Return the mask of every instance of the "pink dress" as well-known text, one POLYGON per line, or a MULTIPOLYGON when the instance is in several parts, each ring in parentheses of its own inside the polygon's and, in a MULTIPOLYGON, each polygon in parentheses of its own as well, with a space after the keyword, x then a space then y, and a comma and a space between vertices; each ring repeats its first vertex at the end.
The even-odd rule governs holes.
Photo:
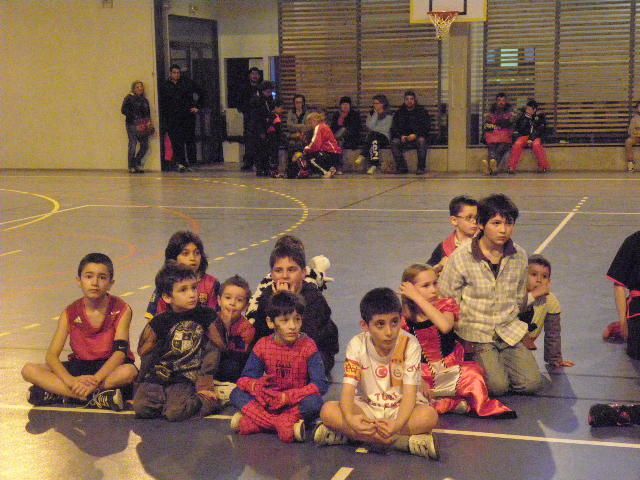
MULTIPOLYGON (((464 361, 464 350, 453 331, 446 334, 441 333, 431 321, 415 322, 405 319, 404 328, 418 339, 422 349, 422 377, 425 384, 429 386, 435 399, 433 405, 439 414, 455 411, 459 412, 464 406, 463 400, 469 405, 468 414, 481 417, 489 416, 507 418, 516 418, 515 412, 497 400, 489 398, 482 367, 475 362, 464 361)), ((452 313, 456 319, 459 314, 459 307, 453 298, 444 298, 436 301, 434 305, 438 310, 444 313, 452 313)))

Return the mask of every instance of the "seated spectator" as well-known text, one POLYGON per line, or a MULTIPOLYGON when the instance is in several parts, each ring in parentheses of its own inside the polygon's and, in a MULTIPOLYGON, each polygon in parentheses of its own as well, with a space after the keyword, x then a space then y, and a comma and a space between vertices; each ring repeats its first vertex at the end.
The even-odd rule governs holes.
POLYGON ((509 161, 508 174, 514 174, 521 158, 522 152, 525 147, 531 148, 538 163, 538 173, 545 173, 549 171, 550 165, 547 159, 546 153, 542 143, 542 138, 545 132, 546 126, 546 119, 544 113, 538 113, 538 103, 534 100, 530 100, 523 111, 516 120, 514 134, 516 138, 512 148, 512 153, 509 161))
POLYGON ((430 118, 428 113, 425 108, 418 104, 416 96, 413 91, 409 90, 404 93, 404 104, 394 113, 391 129, 391 148, 396 166, 397 173, 403 174, 408 173, 407 165, 403 155, 403 151, 409 148, 415 148, 417 151, 418 163, 416 173, 419 175, 425 173, 426 168, 427 150, 427 138, 430 127, 430 118))
POLYGON ((307 143, 305 140, 305 134, 306 128, 305 124, 308 113, 306 106, 306 99, 304 95, 300 94, 295 94, 293 98, 293 105, 287 114, 287 129, 289 146, 288 149, 288 158, 291 159, 294 153, 302 151, 307 143))
POLYGON ((514 117, 512 105, 508 102, 505 93, 498 93, 495 98, 495 102, 491 107, 489 113, 485 116, 484 131, 484 136, 488 151, 488 159, 482 159, 483 170, 485 175, 493 175, 497 173, 501 165, 503 157, 508 153, 511 148, 513 137, 513 125, 514 117))
POLYGON ((355 149, 359 147, 360 143, 361 121, 359 112, 352 108, 352 102, 350 97, 345 96, 340 98, 339 104, 340 110, 334 113, 331 123, 331 128, 335 137, 338 141, 343 149, 355 149))
POLYGON ((272 333, 267 322, 267 306, 270 299, 277 291, 288 291, 302 296, 306 305, 303 317, 302 332, 307 334, 316 344, 321 354, 327 375, 333 367, 335 354, 339 351, 338 334, 337 327, 331 318, 331 310, 324 297, 316 285, 305 280, 306 268, 305 251, 289 243, 281 244, 272 251, 269 259, 271 271, 272 288, 263 290, 258 302, 257 310, 254 316, 254 326, 256 330, 256 341, 272 333))
POLYGON ((484 369, 489 390, 492 395, 502 395, 510 391, 518 393, 534 393, 541 387, 542 378, 534 356, 521 341, 528 330, 527 325, 518 318, 519 309, 526 304, 527 271, 528 265, 526 252, 510 239, 519 213, 518 209, 509 198, 501 194, 494 194, 480 201, 478 207, 478 225, 480 232, 475 238, 457 248, 449 258, 439 278, 440 290, 443 296, 454 298, 460 307, 460 316, 455 328, 458 337, 466 342, 465 348, 484 369))
POLYGON ((390 131, 393 119, 389 107, 389 103, 385 95, 380 94, 373 97, 373 104, 366 121, 366 126, 369 131, 360 154, 355 161, 355 166, 360 166, 367 160, 369 167, 367 170, 367 174, 371 175, 375 174, 380 162, 380 149, 389 145, 390 139, 390 131))
POLYGON ((640 144, 640 102, 637 102, 628 129, 629 136, 625 142, 625 148, 627 160, 627 168, 629 172, 634 172, 634 165, 633 146, 639 144, 640 144))

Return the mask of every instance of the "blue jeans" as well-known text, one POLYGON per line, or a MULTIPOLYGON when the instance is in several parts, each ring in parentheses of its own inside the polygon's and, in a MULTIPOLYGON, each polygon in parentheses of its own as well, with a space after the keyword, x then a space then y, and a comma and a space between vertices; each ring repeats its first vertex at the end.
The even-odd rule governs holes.
POLYGON ((485 370, 487 386, 491 395, 502 395, 510 391, 517 393, 530 394, 534 393, 542 387, 542 377, 533 354, 520 341, 512 347, 499 338, 489 343, 479 343, 469 342, 473 350, 473 360, 480 364, 485 370))
POLYGON ((148 150, 148 138, 147 136, 140 138, 138 137, 136 127, 134 124, 127 124, 126 127, 128 138, 128 168, 140 168, 144 166, 144 157, 148 150), (136 155, 136 148, 138 143, 141 145, 136 155))
POLYGON ((402 143, 400 138, 393 138, 391 144, 391 149, 394 159, 396 165, 396 169, 400 172, 406 172, 407 168, 407 165, 403 155, 403 151, 408 149, 415 148, 417 152, 417 170, 427 170, 427 141, 425 137, 421 136, 416 138, 416 142, 410 142, 402 143))

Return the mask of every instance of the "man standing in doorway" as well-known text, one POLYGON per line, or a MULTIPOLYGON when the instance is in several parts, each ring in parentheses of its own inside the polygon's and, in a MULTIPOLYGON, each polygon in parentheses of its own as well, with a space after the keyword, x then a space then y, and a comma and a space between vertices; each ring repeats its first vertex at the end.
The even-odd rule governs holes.
POLYGON ((243 115, 243 129, 245 150, 241 170, 246 171, 252 169, 254 162, 254 158, 257 152, 251 151, 252 144, 249 138, 249 127, 251 104, 252 99, 259 96, 258 87, 263 79, 261 71, 256 67, 251 67, 248 72, 248 81, 242 87, 239 92, 237 102, 237 108, 243 115))
POLYGON ((174 153, 174 159, 176 167, 180 172, 192 171, 191 165, 196 162, 195 131, 196 116, 200 109, 203 99, 203 92, 196 83, 187 78, 183 78, 179 64, 173 64, 170 68, 170 76, 163 86, 160 101, 164 131, 169 135, 174 153))

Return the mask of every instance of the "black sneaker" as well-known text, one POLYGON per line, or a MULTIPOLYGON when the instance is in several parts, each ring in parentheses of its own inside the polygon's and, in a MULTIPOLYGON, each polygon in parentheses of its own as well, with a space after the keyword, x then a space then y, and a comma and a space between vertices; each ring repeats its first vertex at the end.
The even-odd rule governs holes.
POLYGON ((28 390, 27 401, 31 404, 35 406, 42 406, 63 403, 63 396, 51 393, 37 386, 33 385, 28 390))
POLYGON ((117 412, 121 411, 124 407, 123 397, 120 389, 110 389, 94 393, 92 398, 85 406, 100 409, 110 409, 117 412))

